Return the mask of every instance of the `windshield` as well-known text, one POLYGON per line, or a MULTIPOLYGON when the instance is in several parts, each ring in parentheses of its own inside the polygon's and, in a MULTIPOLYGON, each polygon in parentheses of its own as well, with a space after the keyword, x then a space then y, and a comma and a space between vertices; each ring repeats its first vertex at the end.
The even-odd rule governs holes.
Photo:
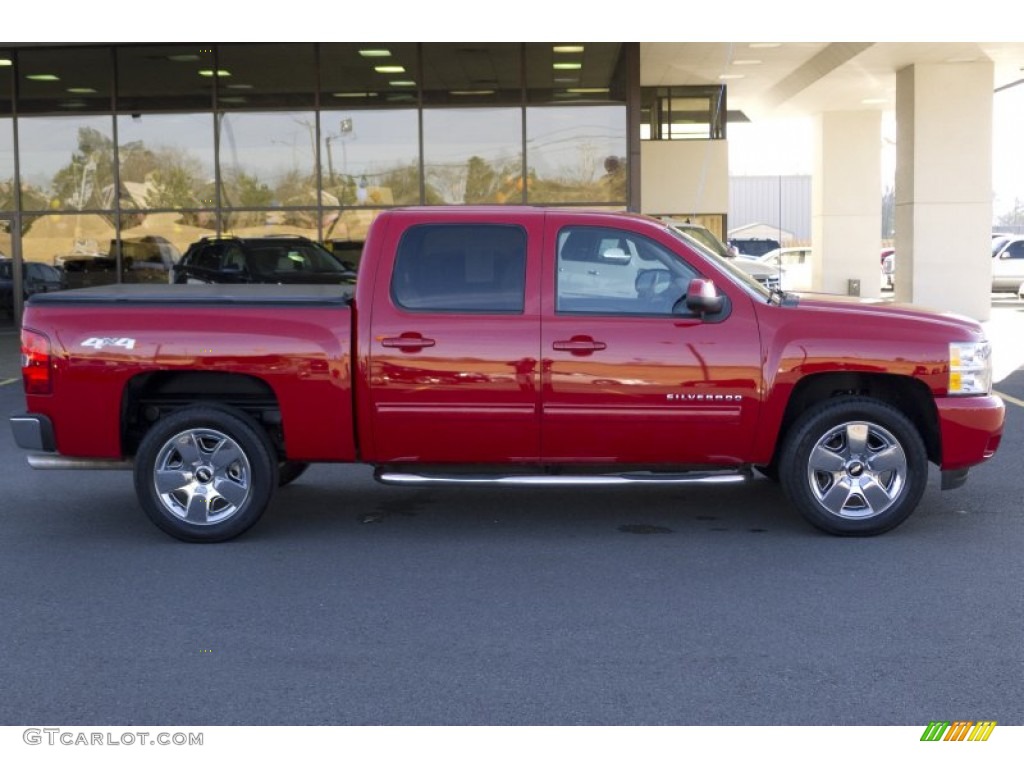
POLYGON ((344 273, 349 271, 341 262, 325 249, 313 243, 272 243, 252 248, 253 262, 260 274, 292 273, 296 272, 313 273, 344 273))
POLYGON ((723 257, 687 232, 668 226, 666 229, 688 246, 711 259, 722 269, 728 273, 744 288, 756 298, 766 300, 771 297, 771 292, 759 283, 746 272, 734 265, 731 259, 723 257))

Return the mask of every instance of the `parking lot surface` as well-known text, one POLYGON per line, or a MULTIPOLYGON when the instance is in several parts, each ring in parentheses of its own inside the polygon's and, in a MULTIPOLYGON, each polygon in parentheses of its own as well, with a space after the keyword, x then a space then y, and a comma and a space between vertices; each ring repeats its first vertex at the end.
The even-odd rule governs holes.
MULTIPOLYGON (((658 489, 586 490, 396 489, 376 485, 364 467, 318 466, 280 493, 264 519, 243 538, 221 545, 184 545, 157 531, 138 509, 128 472, 31 472, 6 428, 0 429, 0 580, 0 724, 102 724, 691 725, 920 725, 938 719, 988 719, 1024 725, 1024 612, 1023 405, 1009 404, 1004 444, 994 459, 974 470, 965 488, 941 494, 935 471, 920 508, 903 526, 879 538, 841 540, 810 529, 768 480, 688 491, 658 489)), ((996 389, 1024 404, 1024 370, 1003 379, 996 389)), ((19 385, 0 386, 0 414, 23 407, 19 385)))

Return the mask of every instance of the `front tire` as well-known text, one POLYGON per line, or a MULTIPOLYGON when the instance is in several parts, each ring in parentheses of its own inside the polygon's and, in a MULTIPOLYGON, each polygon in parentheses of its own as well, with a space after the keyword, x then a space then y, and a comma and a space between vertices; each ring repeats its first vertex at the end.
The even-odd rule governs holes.
POLYGON ((134 477, 137 496, 147 516, 162 530, 174 537, 187 542, 220 542, 236 537, 255 524, 267 507, 278 484, 277 458, 267 433, 244 414, 214 407, 186 407, 155 423, 141 441, 135 462, 134 477))
POLYGON ((279 475, 278 487, 283 487, 291 483, 300 477, 310 466, 308 463, 289 461, 282 461, 278 463, 279 475))
POLYGON ((898 410, 884 402, 862 397, 846 397, 823 402, 805 412, 790 429, 781 454, 779 465, 782 487, 788 498, 811 524, 829 533, 847 536, 868 536, 883 533, 899 525, 913 512, 922 497, 927 481, 927 453, 921 436, 914 424, 898 410))

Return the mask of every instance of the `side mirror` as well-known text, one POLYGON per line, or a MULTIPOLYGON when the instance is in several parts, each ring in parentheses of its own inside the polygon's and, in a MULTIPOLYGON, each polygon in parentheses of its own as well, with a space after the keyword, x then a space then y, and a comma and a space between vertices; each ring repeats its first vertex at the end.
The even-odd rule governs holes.
POLYGON ((628 265, 632 257, 621 248, 610 248, 600 253, 600 260, 607 263, 622 265, 628 265))
POLYGON ((690 281, 686 294, 685 302, 688 309, 698 315, 718 313, 724 307, 725 297, 718 292, 712 280, 706 279, 694 279, 690 281))

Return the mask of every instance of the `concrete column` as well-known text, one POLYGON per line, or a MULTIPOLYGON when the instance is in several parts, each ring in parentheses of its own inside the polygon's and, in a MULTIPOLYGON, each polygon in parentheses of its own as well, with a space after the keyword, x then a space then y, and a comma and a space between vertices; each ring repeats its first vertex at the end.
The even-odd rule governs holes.
POLYGON ((994 70, 991 62, 977 63, 912 65, 897 72, 896 108, 897 128, 897 156, 895 198, 896 300, 910 302, 988 320, 991 304, 992 144, 992 109, 994 70))
POLYGON ((850 280, 860 280, 860 296, 877 298, 880 294, 881 184, 881 113, 873 110, 822 113, 817 119, 817 138, 812 183, 812 258, 813 290, 847 294, 850 280))

